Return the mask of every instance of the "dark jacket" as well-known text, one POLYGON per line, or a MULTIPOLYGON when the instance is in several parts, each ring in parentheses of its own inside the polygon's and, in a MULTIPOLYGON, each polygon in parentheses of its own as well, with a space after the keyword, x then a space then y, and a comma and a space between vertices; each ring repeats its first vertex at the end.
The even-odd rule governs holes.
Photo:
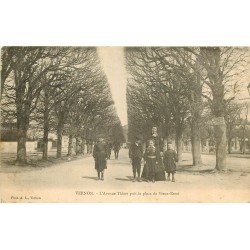
POLYGON ((119 151, 121 147, 119 142, 115 142, 114 141, 113 146, 114 151, 119 151))
POLYGON ((171 149, 168 149, 168 150, 164 152, 163 160, 166 172, 171 173, 171 172, 174 173, 176 172, 176 163, 178 160, 177 154, 175 150, 171 149))
POLYGON ((107 160, 106 162, 107 154, 106 147, 104 143, 98 142, 99 143, 95 144, 93 152, 93 156, 95 160, 95 169, 99 171, 103 171, 102 170, 107 168, 107 160))
POLYGON ((154 146, 152 147, 148 146, 145 151, 144 156, 143 156, 145 161, 149 160, 147 159, 153 159, 150 157, 154 157, 157 163, 158 161, 158 164, 161 164, 161 159, 160 152, 158 148, 154 146))
POLYGON ((136 158, 142 159, 143 153, 143 149, 141 144, 138 145, 138 146, 134 143, 130 146, 129 151, 129 158, 133 159, 136 158))

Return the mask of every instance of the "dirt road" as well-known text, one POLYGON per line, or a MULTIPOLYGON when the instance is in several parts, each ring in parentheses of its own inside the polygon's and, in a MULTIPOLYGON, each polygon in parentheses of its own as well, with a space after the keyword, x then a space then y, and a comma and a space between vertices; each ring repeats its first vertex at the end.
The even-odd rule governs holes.
POLYGON ((58 164, 50 167, 29 171, 21 170, 17 173, 0 173, 0 197, 2 202, 108 202, 198 202, 250 202, 250 159, 229 158, 228 163, 229 169, 233 170, 226 173, 219 173, 208 171, 214 168, 215 158, 213 155, 203 155, 203 160, 206 164, 199 168, 190 167, 191 163, 191 154, 183 154, 183 161, 177 172, 175 183, 165 181, 152 183, 131 181, 132 172, 127 149, 121 149, 119 160, 114 160, 114 153, 108 163, 108 168, 105 173, 105 181, 96 180, 96 173, 94 169, 94 159, 90 156, 85 158, 58 164))

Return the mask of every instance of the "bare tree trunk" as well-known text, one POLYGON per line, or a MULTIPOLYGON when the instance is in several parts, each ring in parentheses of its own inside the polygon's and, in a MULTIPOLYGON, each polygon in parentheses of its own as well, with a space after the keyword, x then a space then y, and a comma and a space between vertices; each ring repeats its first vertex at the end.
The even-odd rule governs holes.
POLYGON ((81 147, 80 142, 81 144, 80 139, 81 138, 76 138, 76 155, 79 155, 81 152, 81 147))
POLYGON ((226 158, 226 143, 227 145, 226 138, 226 125, 215 125, 215 129, 216 147, 216 169, 220 171, 224 171, 227 169, 226 158))
POLYGON ((43 142, 43 154, 42 158, 43 160, 47 160, 48 158, 48 129, 46 129, 45 131, 44 129, 43 142))
POLYGON ((195 119, 193 119, 191 125, 191 138, 192 150, 193 164, 194 166, 201 165, 202 163, 200 148, 201 141, 200 136, 200 129, 199 122, 195 119))
POLYGON ((163 150, 167 149, 166 148, 165 144, 166 146, 169 140, 170 140, 169 135, 169 128, 170 126, 166 123, 164 123, 163 132, 164 133, 163 138, 163 148, 164 146, 163 150))
MULTIPOLYGON (((192 106, 193 108, 192 112, 191 131, 191 136, 192 152, 193 164, 194 166, 201 165, 202 163, 200 145, 201 145, 200 130, 201 119, 202 106, 203 108, 202 100, 201 95, 202 97, 202 86, 200 76, 198 73, 194 81, 193 98, 194 98, 192 106)), ((200 68, 199 61, 198 59, 197 64, 198 62, 197 66, 198 70, 200 68)))
POLYGON ((57 158, 61 158, 62 156, 62 130, 63 130, 62 126, 58 126, 57 131, 58 142, 57 143, 57 158))
POLYGON ((86 143, 87 149, 87 154, 90 154, 90 143, 88 139, 86 143))
POLYGON ((73 136, 71 135, 69 136, 68 149, 68 156, 71 156, 72 155, 73 143, 73 136))
POLYGON ((178 162, 181 162, 182 160, 182 132, 178 131, 176 131, 176 146, 177 152, 178 162))
POLYGON ((90 149, 89 153, 92 154, 93 150, 93 142, 91 142, 90 145, 90 149))
POLYGON ((16 101, 17 119, 17 153, 16 164, 19 165, 23 165, 27 164, 26 144, 27 138, 27 133, 29 125, 29 115, 30 107, 28 103, 23 104, 22 97, 22 92, 17 93, 16 101))
POLYGON ((216 165, 215 169, 220 171, 224 171, 227 169, 226 158, 226 144, 227 146, 226 137, 226 126, 223 122, 225 115, 225 102, 224 97, 225 91, 225 87, 223 83, 223 72, 220 67, 221 53, 221 49, 218 47, 212 47, 208 48, 202 47, 201 50, 202 57, 205 63, 203 65, 207 70, 209 81, 209 87, 211 88, 213 97, 212 99, 211 108, 213 114, 217 120, 214 127, 215 132, 216 156, 216 165))
POLYGON ((48 107, 45 107, 44 116, 44 126, 43 143, 43 154, 42 159, 47 160, 48 158, 48 142, 49 126, 49 112, 48 107))
POLYGON ((18 118, 19 121, 17 123, 17 129, 18 133, 17 137, 17 153, 16 164, 19 165, 23 165, 27 164, 26 146, 27 136, 27 130, 26 121, 23 121, 21 118, 21 122, 18 118))
POLYGON ((213 105, 215 117, 216 120, 220 119, 222 122, 217 123, 217 120, 214 126, 215 137, 216 155, 216 165, 215 169, 216 169, 220 171, 226 171, 227 169, 226 159, 227 143, 226 130, 227 132, 226 125, 224 122, 223 94, 220 93, 221 91, 220 85, 217 86, 220 86, 216 89, 218 89, 216 93, 213 93, 214 101, 213 105))
POLYGON ((246 146, 245 133, 245 126, 244 124, 243 131, 243 139, 242 143, 243 143, 242 148, 242 152, 244 155, 246 150, 246 146))
POLYGON ((85 152, 85 140, 82 136, 81 152, 84 156, 85 152))
POLYGON ((231 154, 231 148, 232 142, 232 138, 228 138, 228 153, 231 154))
POLYGON ((0 99, 2 99, 2 95, 3 93, 5 80, 6 78, 4 76, 2 71, 0 71, 1 75, 1 85, 0 83, 1 87, 1 94, 0 99))

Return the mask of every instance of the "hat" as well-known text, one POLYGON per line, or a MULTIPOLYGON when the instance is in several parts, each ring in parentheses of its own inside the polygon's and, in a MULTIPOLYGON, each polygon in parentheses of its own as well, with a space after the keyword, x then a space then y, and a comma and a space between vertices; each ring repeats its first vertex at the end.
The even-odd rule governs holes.
POLYGON ((136 136, 135 139, 137 140, 141 140, 143 139, 139 136, 136 136))

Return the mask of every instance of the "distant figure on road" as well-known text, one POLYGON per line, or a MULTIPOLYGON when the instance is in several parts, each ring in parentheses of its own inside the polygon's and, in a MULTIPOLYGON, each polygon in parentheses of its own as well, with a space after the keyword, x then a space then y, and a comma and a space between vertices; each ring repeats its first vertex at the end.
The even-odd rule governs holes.
POLYGON ((172 182, 175 182, 175 176, 174 178, 176 171, 176 163, 178 160, 177 154, 175 150, 173 148, 171 143, 168 143, 167 148, 167 149, 164 153, 163 160, 165 168, 165 172, 166 171, 168 175, 167 177, 167 181, 170 181, 170 174, 172 174, 172 182))
POLYGON ((141 144, 141 138, 136 136, 135 141, 130 147, 129 150, 129 159, 130 157, 132 164, 133 176, 133 180, 135 183, 136 179, 136 172, 137 174, 137 179, 139 183, 141 181, 140 177, 141 171, 141 163, 143 155, 143 148, 141 144))
POLYGON ((95 168, 97 171, 98 177, 96 178, 103 180, 104 180, 104 169, 107 169, 107 155, 105 143, 103 138, 99 138, 97 143, 94 146, 93 152, 93 156, 95 160, 95 168))
POLYGON ((108 142, 106 146, 107 158, 108 159, 110 159, 111 155, 112 145, 112 143, 108 142))
POLYGON ((115 157, 115 159, 118 159, 118 157, 120 149, 120 143, 117 141, 115 141, 113 145, 115 157))

